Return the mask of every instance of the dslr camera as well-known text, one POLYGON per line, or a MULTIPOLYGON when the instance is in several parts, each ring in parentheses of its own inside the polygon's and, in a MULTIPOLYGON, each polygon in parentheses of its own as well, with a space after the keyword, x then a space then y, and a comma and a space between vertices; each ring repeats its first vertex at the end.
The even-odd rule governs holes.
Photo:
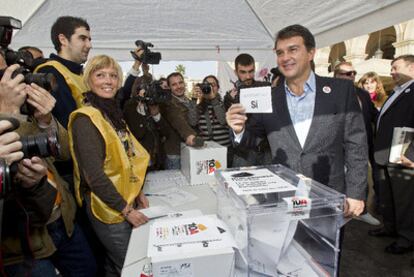
POLYGON ((211 93, 212 89, 210 83, 209 84, 206 80, 205 82, 196 84, 201 90, 203 94, 207 95, 211 93))
POLYGON ((142 96, 137 93, 137 96, 133 97, 137 100, 145 103, 149 105, 154 105, 164 103, 170 101, 171 97, 171 92, 170 90, 161 88, 161 83, 158 81, 153 81, 150 83, 144 83, 139 86, 137 90, 139 91, 144 90, 144 95, 142 96))
POLYGON ((144 53, 139 57, 134 51, 130 51, 133 58, 142 62, 142 63, 149 64, 159 64, 161 59, 161 53, 159 52, 152 52, 149 48, 153 48, 153 44, 149 42, 145 42, 141 40, 136 40, 138 41, 135 41, 136 46, 139 47, 144 50, 144 53))
MULTIPOLYGON (((43 73, 32 73, 33 65, 33 57, 30 52, 26 51, 15 51, 8 48, 12 37, 13 29, 21 29, 22 25, 20 20, 14 18, 9 16, 0 16, 0 46, 7 64, 9 66, 18 63, 21 67, 13 72, 12 77, 13 78, 20 74, 24 75, 24 83, 29 84, 34 83, 42 87, 47 90, 54 89, 56 85, 56 81, 54 75, 50 73, 47 74, 43 73)), ((0 79, 3 75, 5 70, 0 70, 0 79)))
MULTIPOLYGON (((30 158, 36 156, 45 158, 53 156, 54 157, 58 157, 60 154, 60 146, 57 135, 57 131, 53 131, 46 133, 39 133, 35 135, 22 136, 20 140, 22 145, 23 158, 30 158)), ((18 164, 14 163, 9 167, 4 159, 0 159, 0 199, 4 198, 10 190, 12 186, 12 176, 16 173, 18 164)), ((10 132, 16 130, 20 125, 19 121, 14 118, 8 118, 0 117, 0 120, 6 120, 12 123, 12 127, 5 132, 10 132)))

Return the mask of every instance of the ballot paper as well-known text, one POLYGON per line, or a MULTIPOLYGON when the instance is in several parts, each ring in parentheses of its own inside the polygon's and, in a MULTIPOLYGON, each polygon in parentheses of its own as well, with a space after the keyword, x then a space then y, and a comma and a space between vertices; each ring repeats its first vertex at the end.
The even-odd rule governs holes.
POLYGON ((163 206, 151 206, 151 207, 144 209, 140 209, 139 212, 143 213, 147 218, 152 219, 154 219, 167 216, 170 212, 171 214, 171 209, 167 207, 163 206))
POLYGON ((271 193, 289 191, 295 191, 296 187, 292 185, 288 182, 284 180, 268 169, 264 168, 259 169, 245 169, 238 171, 223 171, 221 174, 229 185, 235 192, 238 196, 239 195, 271 193))
POLYGON ((151 257, 169 255, 178 255, 184 253, 198 252, 209 249, 220 249, 228 247, 234 247, 236 245, 225 224, 215 216, 202 216, 198 217, 186 218, 156 221, 151 225, 150 230, 148 246, 148 256, 151 257))
POLYGON ((189 185, 187 180, 180 170, 162 170, 160 171, 149 172, 146 176, 144 187, 144 191, 147 193, 156 192, 164 190, 167 188, 178 187, 185 185, 189 185))
POLYGON ((246 113, 272 113, 271 87, 269 85, 264 87, 260 87, 248 88, 240 89, 240 103, 244 106, 246 113))
POLYGON ((198 200, 197 196, 191 193, 175 187, 158 192, 154 193, 145 193, 146 196, 151 198, 152 197, 161 200, 167 204, 172 207, 180 206, 184 204, 198 200))

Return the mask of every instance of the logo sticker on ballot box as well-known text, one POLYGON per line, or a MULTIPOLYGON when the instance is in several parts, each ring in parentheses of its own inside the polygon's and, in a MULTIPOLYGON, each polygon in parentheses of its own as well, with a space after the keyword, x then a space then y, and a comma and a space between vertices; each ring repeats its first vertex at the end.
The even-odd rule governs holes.
POLYGON ((311 204, 312 202, 310 198, 302 196, 296 196, 292 197, 287 197, 282 199, 287 203, 287 211, 290 216, 295 219, 304 219, 309 218, 309 214, 311 209, 311 204))

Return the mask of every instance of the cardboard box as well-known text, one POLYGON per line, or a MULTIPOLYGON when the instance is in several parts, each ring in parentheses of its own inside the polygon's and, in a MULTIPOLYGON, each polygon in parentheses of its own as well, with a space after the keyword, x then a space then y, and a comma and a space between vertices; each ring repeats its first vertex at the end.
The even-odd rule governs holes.
POLYGON ((187 277, 206 277, 215 276, 230 277, 234 276, 235 254, 233 247, 235 243, 230 233, 224 223, 215 216, 212 215, 172 220, 163 220, 158 222, 154 222, 150 229, 148 248, 148 255, 151 259, 153 276, 160 277, 174 276, 187 277))
POLYGON ((181 171, 191 185, 197 185, 215 183, 215 178, 214 174, 217 169, 227 169, 227 148, 213 141, 206 141, 204 147, 200 148, 196 148, 188 146, 182 143, 181 146, 181 171))

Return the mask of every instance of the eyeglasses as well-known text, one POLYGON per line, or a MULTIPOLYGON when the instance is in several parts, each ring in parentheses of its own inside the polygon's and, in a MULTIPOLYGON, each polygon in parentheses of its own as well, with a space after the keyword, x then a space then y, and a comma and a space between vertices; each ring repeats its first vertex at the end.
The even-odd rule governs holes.
POLYGON ((343 75, 345 75, 349 77, 352 76, 356 76, 357 74, 358 73, 354 70, 355 71, 340 71, 336 74, 343 75))

